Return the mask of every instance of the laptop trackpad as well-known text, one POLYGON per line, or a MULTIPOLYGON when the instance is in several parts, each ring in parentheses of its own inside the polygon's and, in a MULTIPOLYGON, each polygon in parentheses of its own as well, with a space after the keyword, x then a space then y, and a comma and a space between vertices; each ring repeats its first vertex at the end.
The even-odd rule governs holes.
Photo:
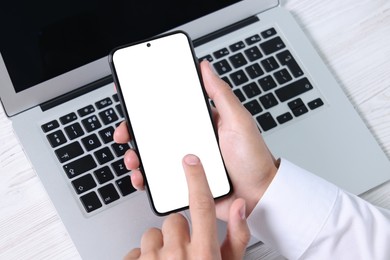
MULTIPOLYGON (((220 243, 224 243, 223 242, 226 236, 227 228, 227 223, 223 221, 219 220, 217 220, 218 236, 220 243)), ((260 241, 252 236, 249 242, 247 247, 251 246, 259 242, 260 241)), ((183 212, 189 221, 191 221, 190 214, 189 210, 186 210, 183 212)))

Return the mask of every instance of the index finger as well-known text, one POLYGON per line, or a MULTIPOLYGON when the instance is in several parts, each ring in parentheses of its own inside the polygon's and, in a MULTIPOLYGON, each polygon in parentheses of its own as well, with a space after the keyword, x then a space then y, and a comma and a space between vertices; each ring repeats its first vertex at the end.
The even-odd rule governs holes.
POLYGON ((192 240, 197 242, 204 243, 204 245, 214 246, 215 243, 218 242, 216 216, 214 199, 210 190, 203 167, 199 158, 194 155, 188 155, 183 158, 183 167, 185 171, 189 193, 189 202, 192 227, 192 240))

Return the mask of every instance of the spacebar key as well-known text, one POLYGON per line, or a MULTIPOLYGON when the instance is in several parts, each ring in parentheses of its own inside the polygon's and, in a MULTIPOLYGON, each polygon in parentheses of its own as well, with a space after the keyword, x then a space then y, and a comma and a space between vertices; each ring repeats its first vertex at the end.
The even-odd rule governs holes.
POLYGON ((96 167, 97 166, 95 161, 91 155, 88 155, 81 158, 63 166, 64 169, 67 175, 70 179, 88 171, 96 167))
POLYGON ((278 97, 281 102, 283 102, 287 100, 297 96, 303 93, 312 89, 314 88, 312 86, 306 77, 283 87, 276 90, 275 89, 275 93, 278 97))

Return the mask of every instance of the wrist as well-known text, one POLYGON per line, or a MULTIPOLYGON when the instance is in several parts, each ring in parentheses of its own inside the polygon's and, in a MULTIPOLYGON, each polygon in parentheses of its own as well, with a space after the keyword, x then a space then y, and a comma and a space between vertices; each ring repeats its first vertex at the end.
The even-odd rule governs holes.
POLYGON ((275 159, 273 164, 267 171, 268 173, 264 175, 264 177, 256 186, 254 191, 249 191, 246 201, 246 216, 248 217, 266 192, 273 180, 276 175, 279 168, 280 162, 280 158, 276 160, 275 159))

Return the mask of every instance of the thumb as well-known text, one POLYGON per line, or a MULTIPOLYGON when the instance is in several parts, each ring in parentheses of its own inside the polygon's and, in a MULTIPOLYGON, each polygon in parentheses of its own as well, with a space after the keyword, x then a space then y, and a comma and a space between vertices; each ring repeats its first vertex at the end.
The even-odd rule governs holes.
POLYGON ((211 68, 211 64, 207 61, 202 61, 200 65, 201 69, 202 76, 205 88, 208 95, 213 101, 219 113, 224 113, 220 116, 227 116, 231 114, 242 113, 242 111, 248 112, 241 104, 239 100, 233 92, 230 86, 217 75, 214 72, 211 68))
POLYGON ((227 234, 225 239, 221 247, 222 259, 226 260, 235 259, 243 259, 246 249, 248 243, 250 238, 250 232, 247 224, 246 217, 246 207, 244 199, 236 199, 232 204, 230 208, 229 217, 227 227, 227 234))

